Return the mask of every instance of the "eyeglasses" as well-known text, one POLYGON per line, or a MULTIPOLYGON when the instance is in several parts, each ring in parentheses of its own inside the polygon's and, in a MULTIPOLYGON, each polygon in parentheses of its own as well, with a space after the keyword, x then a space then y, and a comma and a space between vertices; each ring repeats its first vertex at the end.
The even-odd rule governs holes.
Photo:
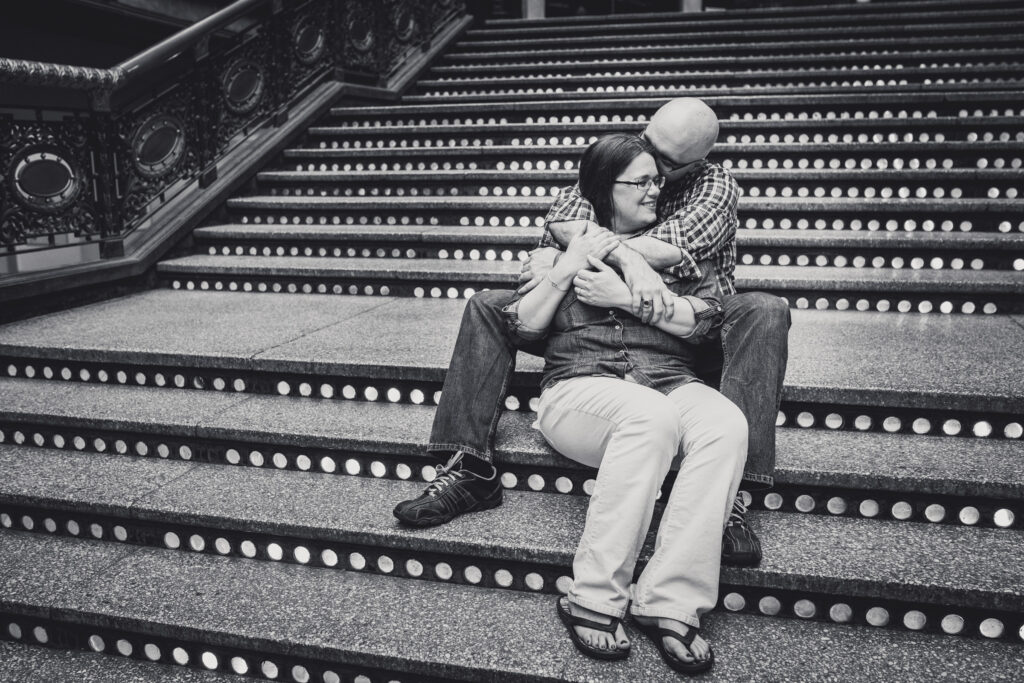
POLYGON ((649 192, 652 186, 656 187, 660 189, 665 185, 666 179, 665 177, 661 175, 643 180, 621 181, 619 180, 613 181, 617 184, 631 185, 639 191, 645 193, 649 192))

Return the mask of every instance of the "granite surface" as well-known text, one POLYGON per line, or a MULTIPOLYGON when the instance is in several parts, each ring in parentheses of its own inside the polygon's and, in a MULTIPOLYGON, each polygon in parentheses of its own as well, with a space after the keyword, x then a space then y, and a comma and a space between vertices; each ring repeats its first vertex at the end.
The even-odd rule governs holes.
MULTIPOLYGON (((124 430, 181 438, 196 437, 229 442, 252 442, 297 447, 333 449, 340 452, 379 453, 410 458, 412 463, 433 464, 425 451, 434 417, 433 406, 272 396, 154 390, 145 388, 0 379, 0 393, 4 398, 0 416, 17 426, 20 420, 86 431, 94 429, 124 430)), ((1015 441, 786 428, 777 429, 778 456, 775 477, 780 484, 1014 500, 1024 499, 1024 476, 1020 467, 1024 446, 1015 441)), ((507 410, 500 419, 496 440, 496 461, 509 466, 581 469, 581 465, 557 455, 533 427, 533 413, 507 410)))
POLYGON ((129 356, 137 362, 176 364, 202 364, 222 368, 247 368, 253 355, 381 305, 381 299, 348 297, 299 297, 270 294, 242 302, 234 293, 156 289, 116 299, 0 326, 0 354, 59 359, 71 359, 114 362, 129 356))
MULTIPOLYGON (((497 509, 462 517, 440 528, 411 530, 400 527, 390 513, 396 502, 417 496, 424 488, 421 482, 348 477, 252 468, 212 467, 150 459, 127 459, 117 456, 0 448, 5 477, 0 484, 0 499, 43 506, 96 511, 155 521, 172 520, 230 530, 277 534, 425 552, 441 552, 499 560, 539 562, 569 567, 583 526, 588 501, 585 497, 507 490, 505 504, 497 509)), ((1024 610, 1024 584, 1017 569, 1024 563, 1024 531, 784 513, 751 512, 749 522, 762 539, 765 558, 758 569, 724 568, 722 580, 728 583, 1015 611, 1024 610)), ((653 538, 648 539, 642 557, 650 557, 653 538)))
MULTIPOLYGON (((253 562, 141 548, 126 557, 113 554, 110 544, 81 544, 85 550, 77 559, 92 578, 80 600, 69 600, 65 591, 44 602, 11 588, 3 588, 2 602, 22 602, 26 610, 50 603, 60 610, 75 608, 68 617, 82 624, 99 623, 172 637, 198 638, 210 644, 258 649, 270 657, 284 653, 429 675, 476 681, 608 681, 675 680, 649 642, 628 625, 633 650, 627 662, 601 663, 576 654, 555 614, 553 597, 345 572, 310 570, 300 566, 253 562)), ((912 680, 971 681, 1013 681, 1024 663, 1024 651, 1004 643, 927 634, 717 613, 705 617, 704 634, 716 649, 716 669, 701 680, 844 681, 912 680)), ((49 561, 69 544, 64 539, 31 537, 27 550, 41 581, 70 581, 62 567, 49 561)), ((27 534, 0 533, 0 547, 5 551, 27 534)))
POLYGON ((156 681, 163 683, 237 683, 238 677, 234 675, 142 661, 116 656, 73 650, 60 650, 0 640, 0 683, 54 682, 79 683, 152 683, 156 681))

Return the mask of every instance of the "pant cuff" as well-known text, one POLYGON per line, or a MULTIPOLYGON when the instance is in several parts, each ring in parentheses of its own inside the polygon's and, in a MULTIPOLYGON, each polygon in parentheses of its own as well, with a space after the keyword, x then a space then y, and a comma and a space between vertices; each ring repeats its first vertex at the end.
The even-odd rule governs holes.
POLYGON ((746 488, 756 490, 761 490, 773 487, 774 481, 773 476, 744 471, 742 477, 741 484, 741 488, 746 488))
POLYGON ((696 629, 700 629, 700 621, 698 617, 691 613, 653 608, 646 607, 637 605, 634 601, 629 610, 631 614, 638 616, 653 618, 666 618, 676 620, 696 629))
POLYGON ((626 608, 617 608, 607 603, 589 600, 579 597, 572 593, 566 597, 570 602, 586 609, 608 616, 618 619, 622 619, 626 613, 626 608))
POLYGON ((472 455, 488 462, 492 462, 493 456, 490 451, 480 451, 472 447, 458 444, 444 443, 430 443, 427 447, 427 452, 433 454, 439 451, 443 452, 452 453, 459 451, 472 455))

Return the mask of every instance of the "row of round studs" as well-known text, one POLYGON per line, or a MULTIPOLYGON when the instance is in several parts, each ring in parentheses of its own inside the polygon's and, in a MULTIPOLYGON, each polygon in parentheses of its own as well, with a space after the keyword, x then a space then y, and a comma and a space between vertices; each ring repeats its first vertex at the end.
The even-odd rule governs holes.
POLYGON ((838 412, 816 413, 809 410, 787 408, 778 412, 775 426, 793 426, 805 429, 816 427, 824 427, 831 430, 851 429, 857 431, 883 431, 887 433, 911 433, 919 435, 972 436, 980 438, 988 438, 999 432, 996 425, 1002 425, 1001 435, 1006 439, 1020 439, 1024 433, 1024 425, 1007 417, 1002 418, 1006 422, 997 422, 993 419, 977 419, 972 422, 966 418, 948 417, 942 420, 925 417, 917 417, 912 420, 891 414, 881 419, 865 413, 856 413, 849 415, 844 415, 838 412), (965 427, 969 427, 969 431, 965 431, 965 427))
POLYGON ((14 517, 9 512, 0 512, 0 528, 11 529, 18 523, 23 530, 49 534, 64 533, 74 537, 86 536, 82 524, 88 524, 88 535, 97 540, 115 540, 122 543, 130 542, 173 550, 181 550, 225 556, 233 555, 251 559, 383 574, 411 578, 541 592, 568 592, 572 583, 571 577, 538 569, 526 572, 527 567, 514 564, 494 570, 478 566, 469 558, 452 557, 434 562, 408 557, 403 560, 401 551, 389 553, 378 549, 365 548, 358 550, 343 548, 337 545, 320 547, 293 539, 255 535, 232 543, 227 534, 220 535, 215 531, 166 531, 156 536, 148 529, 136 528, 130 523, 79 522, 69 518, 62 526, 51 516, 41 513, 42 519, 39 523, 29 513, 14 517), (516 583, 517 574, 522 580, 516 583))
MULTIPOLYGON (((859 498, 850 495, 825 497, 823 493, 818 494, 774 491, 753 495, 743 490, 745 504, 771 510, 792 509, 802 513, 818 512, 839 515, 858 514, 866 519, 882 515, 884 506, 893 520, 904 521, 914 519, 936 523, 957 521, 968 527, 986 521, 998 528, 1010 528, 1016 523, 1016 514, 1011 508, 994 508, 984 521, 977 506, 965 505, 952 519, 943 503, 917 504, 902 499, 889 504, 874 498, 859 498)), ((349 475, 409 480, 415 475, 424 482, 431 482, 437 475, 433 465, 385 464, 384 460, 353 456, 343 459, 328 455, 287 454, 272 447, 230 448, 224 450, 223 461, 228 464, 306 471, 316 470, 327 474, 342 473, 349 475)), ((169 446, 162 442, 152 446, 145 441, 111 437, 74 435, 67 440, 61 434, 53 434, 49 440, 39 431, 31 435, 31 442, 38 447, 54 446, 61 449, 72 446, 77 450, 104 453, 108 451, 145 457, 151 454, 189 461, 201 446, 185 444, 169 446)), ((500 478, 504 488, 592 495, 595 484, 593 479, 562 475, 505 471, 500 478)), ((24 431, 13 430, 10 441, 20 446, 30 439, 24 431)), ((36 522, 27 514, 20 519, 23 528, 33 531, 36 522)), ((123 527, 115 527, 113 533, 118 540, 125 541, 127 537, 123 527)), ((14 523, 10 515, 0 516, 0 525, 10 528, 14 523)), ((96 538, 103 538, 102 526, 93 525, 89 532, 96 538)), ((73 536, 81 533, 77 522, 69 522, 67 529, 73 536)), ((45 520, 44 527, 52 533, 57 529, 54 520, 45 520)), ((313 389, 306 384, 304 395, 310 395, 313 389)), ((0 430, 0 444, 7 436, 0 430)), ((374 393, 367 400, 377 400, 374 393)), ((1017 424, 1017 439, 1021 431, 1017 424)), ((355 398, 354 388, 349 396, 355 398)))
MULTIPOLYGON (((207 250, 210 255, 291 256, 325 257, 402 258, 408 259, 429 258, 461 260, 522 261, 528 257, 527 250, 460 248, 421 251, 407 248, 361 247, 262 246, 209 246, 207 250)), ((759 253, 743 253, 739 260, 742 265, 770 265, 825 266, 881 269, 888 266, 897 269, 908 267, 914 270, 926 269, 981 270, 986 268, 985 261, 979 257, 968 262, 961 258, 953 258, 948 261, 941 257, 933 257, 927 261, 922 257, 912 257, 908 260, 901 256, 890 257, 878 256, 870 257, 859 255, 800 254, 796 255, 759 253)), ((1013 270, 1024 270, 1024 258, 1016 258, 1013 263, 1013 270)))
MULTIPOLYGON (((247 247, 237 246, 208 247, 209 255, 228 255, 299 256, 322 257, 405 258, 409 259, 422 258, 431 258, 414 249, 357 247, 321 247, 317 248, 292 246, 263 247, 251 246, 247 247)), ((457 248, 450 251, 446 249, 439 249, 435 257, 439 259, 504 261, 525 260, 529 254, 523 249, 514 252, 508 248, 500 251, 493 249, 457 248)))
MULTIPOLYGON (((419 94, 427 98, 489 96, 545 95, 569 93, 651 93, 680 94, 697 91, 749 90, 755 88, 864 88, 906 86, 911 82, 906 79, 881 79, 792 82, 757 82, 738 85, 710 83, 702 83, 683 85, 660 85, 596 86, 519 88, 470 90, 430 90, 419 94)), ((913 82, 928 85, 1000 84, 1017 82, 1012 78, 952 78, 925 78, 913 82)))
POLYGON ((444 83, 465 82, 469 84, 481 81, 504 81, 508 82, 567 79, 601 79, 621 77, 686 77, 695 73, 703 75, 719 73, 725 76, 737 77, 750 75, 809 74, 817 75, 838 71, 846 72, 863 71, 896 71, 924 69, 932 70, 937 69, 1024 67, 1022 63, 1007 61, 984 61, 972 60, 967 62, 858 64, 827 65, 816 67, 803 66, 795 67, 756 68, 737 69, 733 68, 688 70, 684 73, 677 70, 615 70, 599 72, 593 71, 553 73, 493 74, 438 75, 429 79, 428 83, 444 83))
MULTIPOLYGON (((164 649, 150 638, 125 633, 104 637, 99 633, 89 631, 84 640, 90 650, 96 653, 112 655, 203 669, 211 671, 220 671, 272 680, 285 680, 297 683, 310 683, 315 680, 320 683, 373 683, 375 679, 363 674, 351 675, 317 667, 311 664, 295 664, 283 670, 275 660, 262 654, 225 651, 221 648, 210 648, 178 641, 162 642, 164 649)), ((79 638, 64 632, 59 624, 45 625, 39 622, 23 627, 20 620, 7 621, 3 634, 18 642, 51 645, 51 632, 60 632, 59 639, 65 642, 74 642, 79 638)), ((376 679, 382 682, 401 683, 390 675, 376 679)))
POLYGON ((131 375, 129 370, 123 369, 115 370, 80 368, 76 373, 68 366, 60 367, 41 364, 38 370, 33 362, 25 362, 19 365, 12 362, 7 365, 7 374, 11 377, 19 377, 19 372, 26 378, 33 379, 37 377, 48 380, 58 378, 65 381, 72 381, 126 384, 134 383, 140 386, 151 384, 158 387, 189 388, 200 390, 210 387, 217 391, 233 390, 237 392, 244 392, 247 388, 245 380, 241 378, 214 377, 211 381, 201 375, 196 375, 189 378, 186 374, 156 371, 151 374, 140 370, 131 375))
MULTIPOLYGON (((562 187, 500 185, 471 187, 480 181, 466 180, 462 186, 439 187, 367 186, 321 189, 313 187, 298 187, 270 188, 269 196, 319 196, 323 197, 382 196, 482 196, 516 196, 531 197, 557 196, 562 187)), ((935 186, 900 187, 880 186, 847 186, 795 185, 785 184, 780 187, 752 185, 740 187, 740 195, 754 197, 774 197, 857 198, 862 196, 867 199, 912 198, 925 199, 930 197, 938 199, 948 196, 958 200, 966 195, 961 187, 935 186)), ((1016 187, 993 187, 968 189, 966 197, 978 197, 1015 199, 1019 195, 1016 187)), ((780 178, 777 183, 793 182, 780 178)))
MULTIPOLYGON (((394 294, 390 285, 351 284, 303 283, 276 280, 249 282, 243 282, 202 279, 172 279, 171 284, 172 289, 286 293, 385 296, 394 294)), ((948 300, 919 299, 915 302, 908 299, 891 300, 883 295, 870 298, 851 299, 844 296, 818 297, 812 300, 805 296, 787 295, 786 299, 794 308, 825 310, 832 308, 842 311, 848 310, 888 312, 908 313, 913 312, 924 313, 938 312, 946 314, 956 312, 956 304, 948 300)), ((411 293, 415 298, 470 298, 478 291, 473 288, 459 289, 451 285, 445 289, 440 286, 427 287, 415 286, 411 293)), ((970 314, 980 311, 986 314, 999 313, 999 305, 994 302, 976 302, 968 300, 959 303, 959 313, 970 314)))
MULTIPOLYGON (((742 113, 734 111, 721 119, 728 121, 793 121, 883 119, 926 119, 949 115, 935 110, 874 110, 830 110, 823 111, 749 112, 742 113)), ((342 121, 331 125, 356 128, 370 128, 400 126, 413 126, 418 127, 442 125, 498 125, 517 122, 504 117, 496 118, 464 118, 460 117, 446 118, 429 119, 381 118, 342 121)), ((541 115, 524 117, 523 123, 532 124, 565 123, 646 123, 649 119, 647 114, 639 114, 541 115)), ((1005 117, 1024 116, 1024 108, 1007 107, 1003 109, 960 109, 954 114, 959 118, 982 117, 1005 117)))
MULTIPOLYGON (((775 595, 763 595, 755 604, 741 593, 734 591, 726 594, 720 603, 726 610, 734 612, 751 611, 767 616, 778 616, 790 611, 793 616, 803 619, 811 619, 825 616, 824 609, 828 606, 827 619, 834 623, 847 624, 855 621, 856 610, 846 602, 835 602, 829 605, 826 599, 819 603, 809 599, 796 599, 788 607, 775 595)), ((938 628, 947 635, 971 635, 967 620, 959 614, 949 612, 938 622, 938 628)), ((861 617, 868 625, 879 628, 894 626, 892 609, 880 606, 873 606, 864 611, 861 617)), ((915 609, 905 610, 899 622, 906 630, 919 631, 935 627, 923 611, 915 609)), ((989 639, 1000 639, 1006 635, 1005 619, 991 617, 979 621, 976 626, 977 634, 989 639)), ((1024 624, 1018 630, 1019 639, 1024 640, 1024 624)))
MULTIPOLYGON (((765 160, 756 158, 749 160, 741 158, 736 160, 724 159, 720 164, 725 168, 743 170, 749 169, 756 170, 796 169, 801 170, 869 170, 874 169, 883 171, 888 169, 901 170, 905 168, 912 170, 935 170, 939 168, 946 170, 957 168, 957 162, 951 158, 938 159, 934 158, 921 159, 914 157, 906 159, 902 157, 892 158, 862 158, 859 162, 853 158, 844 159, 832 158, 827 161, 823 158, 810 159, 802 158, 795 160, 788 158, 780 161, 773 158, 765 160)), ((1023 162, 1019 156, 1007 160, 1001 157, 992 159, 992 165, 999 170, 1009 165, 1013 169, 1021 168, 1023 162)), ((990 163, 988 157, 981 157, 974 163, 980 169, 987 168, 990 163)), ((937 176, 936 180, 941 180, 943 176, 937 176)))
MULTIPOLYGON (((849 310, 868 311, 874 308, 877 312, 920 313, 924 314, 935 312, 946 314, 957 312, 957 303, 947 300, 922 299, 915 301, 908 299, 891 300, 885 297, 869 299, 865 298, 854 299, 841 296, 835 297, 819 297, 812 299, 805 296, 788 295, 786 298, 792 307, 803 310, 813 308, 817 310, 826 310, 833 309, 841 311, 849 310)), ((970 314, 980 311, 987 315, 999 313, 999 306, 993 302, 976 302, 968 300, 959 303, 959 313, 970 314)))
POLYGON ((1013 527, 1017 521, 1017 514, 1013 509, 1006 507, 993 508, 985 517, 976 505, 964 505, 952 516, 947 504, 935 503, 915 505, 906 499, 888 503, 876 498, 858 498, 854 496, 829 496, 790 492, 771 491, 767 493, 758 493, 756 501, 749 492, 742 492, 749 506, 757 505, 767 510, 776 511, 786 508, 802 513, 827 513, 833 516, 858 516, 871 519, 883 516, 898 521, 924 521, 935 524, 944 523, 959 523, 965 526, 975 526, 983 522, 990 523, 995 527, 1004 529, 1013 527))
MULTIPOLYGON (((1014 225, 1008 220, 989 219, 991 223, 986 221, 921 218, 907 219, 849 219, 837 218, 830 220, 824 218, 808 219, 773 218, 769 217, 758 218, 753 216, 745 219, 744 228, 791 229, 841 230, 845 229, 875 231, 881 230, 913 232, 919 228, 925 232, 974 231, 977 223, 978 231, 994 230, 1003 233, 1012 232, 1014 225)), ((238 219, 241 224, 319 225, 441 225, 441 220, 438 216, 424 217, 366 215, 320 216, 242 214, 238 219)), ((544 217, 521 214, 517 216, 460 216, 456 221, 459 226, 492 227, 544 227, 544 217)), ((1024 232, 1024 219, 1015 226, 1019 232, 1024 232)))

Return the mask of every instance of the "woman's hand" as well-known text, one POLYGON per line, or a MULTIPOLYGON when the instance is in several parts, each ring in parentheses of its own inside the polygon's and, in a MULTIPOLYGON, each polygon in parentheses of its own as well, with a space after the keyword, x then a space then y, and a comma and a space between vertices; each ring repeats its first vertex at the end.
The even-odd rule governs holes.
POLYGON ((577 299, 586 304, 599 307, 610 307, 629 308, 632 297, 628 286, 614 270, 600 260, 593 257, 588 257, 588 262, 595 270, 580 270, 573 282, 577 299))
POLYGON ((588 257, 593 257, 602 261, 619 243, 619 237, 607 229, 589 225, 585 231, 573 237, 568 246, 565 253, 559 261, 558 267, 574 274, 579 271, 588 267, 588 257))

